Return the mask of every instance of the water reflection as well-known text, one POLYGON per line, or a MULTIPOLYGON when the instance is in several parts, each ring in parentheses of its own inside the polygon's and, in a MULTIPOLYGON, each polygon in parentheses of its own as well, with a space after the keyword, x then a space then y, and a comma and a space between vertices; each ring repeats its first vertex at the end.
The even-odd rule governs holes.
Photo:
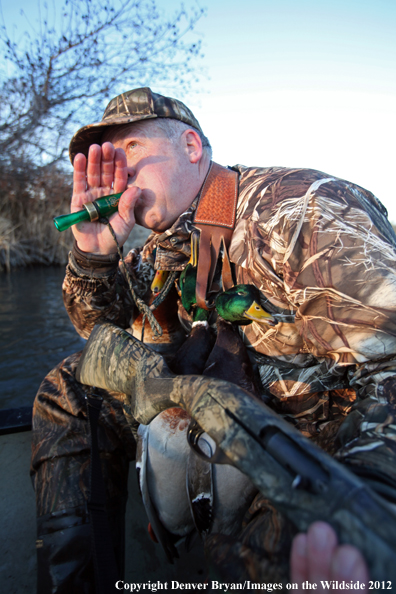
POLYGON ((65 270, 61 267, 35 267, 28 269, 19 269, 8 274, 0 273, 0 408, 9 408, 32 404, 35 395, 42 379, 56 364, 71 353, 81 350, 85 343, 76 333, 64 309, 61 292, 61 287, 65 270))

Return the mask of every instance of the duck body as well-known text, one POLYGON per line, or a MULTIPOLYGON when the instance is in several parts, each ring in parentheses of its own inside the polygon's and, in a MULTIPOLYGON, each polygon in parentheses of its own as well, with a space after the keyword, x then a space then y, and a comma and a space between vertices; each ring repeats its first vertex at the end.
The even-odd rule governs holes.
POLYGON ((172 361, 169 362, 169 366, 174 373, 178 375, 198 374, 202 374, 207 360, 211 352, 215 342, 215 337, 212 330, 207 323, 194 325, 185 342, 181 345, 172 361))
POLYGON ((259 397, 259 392, 255 384, 253 369, 245 346, 239 333, 238 327, 234 324, 230 324, 219 317, 216 322, 217 328, 217 336, 215 344, 204 365, 203 375, 227 381, 234 383, 258 397, 259 397))
MULTIPOLYGON (((148 431, 147 458, 147 483, 150 496, 162 524, 172 535, 185 536, 194 529, 194 523, 190 510, 190 506, 186 490, 186 466, 190 449, 186 438, 186 434, 191 418, 182 408, 170 408, 158 415, 144 430, 148 431)), ((143 428, 139 427, 138 434, 142 432, 143 428)))
MULTIPOLYGON (((257 490, 248 478, 236 468, 227 464, 218 464, 214 465, 204 462, 198 466, 200 472, 212 475, 197 479, 193 475, 197 468, 195 464, 196 455, 190 448, 187 441, 187 433, 191 418, 184 410, 176 407, 162 412, 147 426, 139 426, 138 434, 147 433, 147 460, 144 474, 140 473, 140 477, 145 475, 150 498, 160 522, 170 534, 184 537, 196 527, 196 516, 193 509, 197 504, 204 510, 208 517, 201 519, 201 527, 207 533, 220 532, 224 534, 233 534, 238 527, 257 490), (188 487, 195 482, 205 486, 205 479, 207 488, 194 493, 188 487)), ((205 433, 200 438, 200 447, 209 453, 215 451, 216 443, 205 433)), ((150 518, 151 525, 156 523, 150 518)))
POLYGON ((207 359, 213 347, 215 340, 214 332, 210 327, 208 321, 210 312, 196 306, 195 290, 196 282, 196 268, 190 262, 180 275, 179 282, 179 293, 182 305, 185 310, 192 318, 192 325, 191 330, 186 340, 177 351, 175 357, 169 363, 171 370, 178 375, 197 374, 202 374, 207 359))

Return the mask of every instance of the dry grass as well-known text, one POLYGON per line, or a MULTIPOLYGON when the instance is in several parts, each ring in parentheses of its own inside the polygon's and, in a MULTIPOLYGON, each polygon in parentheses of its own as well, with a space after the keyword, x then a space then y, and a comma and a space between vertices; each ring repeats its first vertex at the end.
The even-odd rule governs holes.
POLYGON ((64 264, 72 244, 72 235, 70 230, 59 234, 53 223, 53 217, 59 214, 69 212, 71 192, 71 177, 54 167, 50 170, 40 171, 29 169, 21 165, 8 166, 6 170, 0 163, 0 270, 9 271, 11 268, 33 264, 64 264))

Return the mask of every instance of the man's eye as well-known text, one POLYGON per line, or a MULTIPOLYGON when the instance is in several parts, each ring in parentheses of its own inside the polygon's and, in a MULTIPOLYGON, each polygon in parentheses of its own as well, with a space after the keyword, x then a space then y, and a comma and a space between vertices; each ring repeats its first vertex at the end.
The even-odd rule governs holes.
POLYGON ((129 151, 132 150, 136 148, 137 144, 136 142, 130 142, 127 147, 128 152, 129 151))

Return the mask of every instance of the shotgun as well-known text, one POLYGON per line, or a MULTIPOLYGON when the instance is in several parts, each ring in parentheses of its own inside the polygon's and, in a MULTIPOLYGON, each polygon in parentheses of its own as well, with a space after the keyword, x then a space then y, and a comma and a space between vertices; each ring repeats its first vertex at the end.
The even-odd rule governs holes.
POLYGON ((170 407, 178 406, 186 410, 193 419, 189 434, 190 444, 200 456, 206 456, 199 448, 199 435, 206 431, 216 443, 217 449, 209 462, 232 464, 248 476, 265 497, 301 531, 306 531, 311 523, 322 520, 333 526, 340 542, 354 545, 361 551, 367 562, 372 580, 392 580, 396 585, 396 515, 389 503, 384 500, 362 480, 329 456, 254 396, 230 382, 197 375, 177 376, 170 371, 163 357, 125 331, 109 322, 95 326, 83 351, 76 374, 77 380, 84 384, 124 393, 127 397, 128 412, 140 423, 147 424, 160 412, 170 407))

